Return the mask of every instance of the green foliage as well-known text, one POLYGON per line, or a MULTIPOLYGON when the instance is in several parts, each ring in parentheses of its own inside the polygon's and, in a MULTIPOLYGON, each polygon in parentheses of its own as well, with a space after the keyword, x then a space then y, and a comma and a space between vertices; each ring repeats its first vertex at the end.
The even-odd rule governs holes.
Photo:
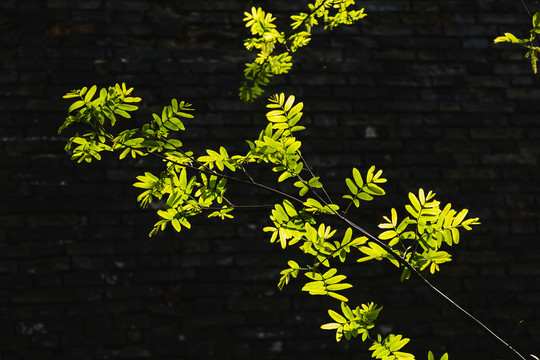
POLYGON ((307 223, 314 223, 313 217, 304 210, 298 212, 289 200, 284 200, 283 205, 276 204, 271 214, 270 218, 274 226, 270 226, 263 228, 263 231, 272 233, 270 240, 271 243, 278 241, 283 249, 288 245, 294 245, 302 239, 306 232, 305 228, 307 223))
MULTIPOLYGON (((265 190, 280 196, 281 200, 271 206, 270 223, 262 230, 270 234, 270 242, 279 244, 282 248, 293 247, 300 253, 302 260, 287 260, 288 267, 281 271, 278 287, 281 291, 293 278, 303 282, 302 290, 312 295, 327 296, 339 302, 341 311, 327 310, 332 322, 321 325, 322 329, 336 331, 336 341, 360 336, 363 341, 371 340, 372 358, 388 360, 414 360, 413 354, 401 350, 410 340, 398 334, 381 335, 375 332, 375 322, 382 308, 370 303, 352 308, 343 292, 354 287, 340 271, 339 265, 351 257, 360 263, 385 259, 402 270, 402 282, 413 273, 438 292, 420 273, 427 270, 433 274, 440 270, 440 265, 451 261, 451 254, 440 249, 458 244, 461 238, 460 229, 469 230, 480 221, 476 218, 466 218, 468 210, 453 210, 450 203, 442 207, 432 191, 419 190, 417 195, 409 192, 409 203, 405 205, 406 216, 400 220, 394 207, 379 226, 382 230, 377 239, 347 218, 349 209, 360 207, 362 201, 372 201, 375 197, 384 195, 382 171, 371 165, 363 177, 360 169, 352 168, 352 178, 346 178, 345 204, 334 203, 320 176, 315 175, 301 153, 301 143, 296 134, 306 128, 300 124, 303 114, 303 102, 296 103, 295 97, 277 93, 268 99, 267 125, 255 140, 247 140, 248 150, 243 154, 231 154, 221 145, 218 150, 207 149, 200 156, 186 149, 177 134, 186 129, 184 121, 193 118, 191 104, 174 99, 141 127, 113 133, 118 116, 128 119, 142 99, 131 96, 132 89, 118 84, 98 92, 96 86, 71 91, 63 97, 74 101, 68 108, 68 115, 58 132, 77 123, 88 131, 83 135, 77 134, 69 139, 66 148, 78 162, 100 160, 102 151, 117 152, 120 158, 150 156, 162 163, 161 171, 154 173, 145 171, 132 186, 143 190, 136 199, 144 209, 155 199, 161 200, 161 207, 156 210, 158 220, 151 231, 150 236, 166 230, 169 224, 177 232, 191 228, 191 218, 202 214, 221 220, 234 218, 233 211, 247 206, 236 204, 225 195, 230 182, 265 190), (276 176, 275 183, 272 187, 257 181, 247 165, 261 164, 268 164, 276 176), (346 225, 341 234, 323 222, 329 216, 346 225), (278 189, 281 182, 289 182, 295 192, 291 194, 278 189)), ((241 99, 248 103, 260 95, 272 76, 288 72, 292 65, 291 53, 309 43, 313 26, 323 23, 325 29, 331 30, 341 24, 350 24, 364 17, 363 10, 347 10, 355 2, 351 0, 318 0, 308 5, 310 12, 291 16, 292 34, 277 31, 273 15, 255 7, 243 18, 252 35, 244 44, 247 49, 259 51, 255 61, 246 65, 245 80, 240 92, 241 99), (283 46, 287 51, 275 54, 283 46)), ((496 42, 506 41, 529 46, 538 33, 540 17, 536 14, 532 22, 535 29, 529 40, 518 39, 510 34, 497 38, 496 42)), ((430 350, 427 360, 435 360, 430 350)), ((445 353, 440 360, 449 360, 445 353)), ((261 207, 267 204, 248 204, 261 207)), ((529 56, 536 56, 536 49, 529 56)))
POLYGON ((283 287, 289 283, 291 277, 296 278, 298 275, 300 270, 301 270, 299 266, 295 261, 291 260, 288 261, 289 268, 285 269, 280 272, 281 277, 278 284, 278 288, 282 291, 283 287))
POLYGON ((336 275, 338 269, 332 268, 322 274, 320 272, 314 271, 305 273, 305 276, 313 281, 308 282, 303 286, 302 291, 306 291, 311 295, 326 295, 337 299, 346 302, 349 300, 346 297, 336 292, 346 289, 352 288, 352 284, 341 282, 346 279, 346 275, 336 275))
POLYGON ((373 344, 369 349, 373 351, 372 357, 377 359, 388 360, 410 360, 416 358, 412 354, 400 351, 399 350, 405 346, 411 339, 401 337, 403 335, 398 335, 390 334, 383 339, 381 335, 379 334, 373 344))
MULTIPOLYGON (((190 218, 205 213, 210 218, 231 219, 233 211, 239 207, 226 197, 229 180, 268 190, 285 197, 282 202, 274 204, 270 217, 271 225, 262 229, 270 234, 270 242, 277 243, 283 248, 293 246, 313 260, 301 266, 293 259, 287 262, 288 268, 281 271, 278 286, 281 289, 302 272, 304 285, 301 290, 313 295, 327 296, 340 302, 343 315, 329 309, 329 315, 335 322, 322 325, 323 329, 335 329, 338 342, 344 335, 347 340, 360 335, 363 340, 372 339, 373 357, 381 359, 413 359, 412 355, 400 350, 409 341, 400 335, 376 336, 376 341, 370 332, 381 309, 372 304, 362 305, 353 310, 347 305, 348 297, 342 292, 354 287, 333 263, 344 263, 352 253, 358 262, 387 259, 397 267, 403 267, 402 261, 420 272, 428 268, 432 273, 439 270, 439 265, 451 260, 450 254, 439 249, 444 245, 451 246, 459 242, 459 228, 470 230, 472 225, 478 224, 478 219, 465 219, 468 210, 454 211, 449 204, 442 208, 432 192, 425 194, 421 188, 418 195, 409 194, 410 203, 405 206, 408 216, 399 222, 395 208, 379 227, 384 230, 377 241, 366 236, 355 236, 355 227, 347 227, 339 240, 333 239, 338 231, 320 221, 321 217, 330 216, 345 219, 339 212, 340 205, 333 203, 320 178, 313 173, 301 154, 301 144, 295 134, 305 128, 301 124, 303 103, 296 103, 295 97, 276 94, 268 99, 267 125, 255 141, 247 141, 249 150, 244 154, 232 155, 222 146, 217 151, 206 148, 206 154, 198 156, 184 148, 182 143, 173 135, 186 129, 183 120, 193 118, 191 105, 182 101, 172 100, 159 115, 153 114, 151 120, 139 128, 125 130, 116 135, 111 132, 116 122, 110 118, 116 109, 131 111, 135 108, 124 104, 141 100, 126 96, 133 90, 117 85, 108 89, 101 89, 99 99, 91 100, 97 89, 72 91, 65 97, 76 99, 61 130, 76 122, 82 123, 91 131, 84 135, 71 138, 66 149, 74 152, 73 160, 90 156, 99 159, 99 151, 117 151, 121 160, 130 153, 133 157, 152 155, 164 164, 160 173, 143 172, 133 186, 142 190, 137 200, 142 207, 148 207, 154 199, 163 200, 163 207, 156 211, 159 218, 149 235, 166 230, 169 224, 175 231, 191 228, 190 218), (298 197, 261 184, 254 180, 245 166, 249 163, 268 163, 276 174, 276 183, 290 181, 298 190, 298 197), (239 170, 250 180, 232 176, 239 170)), ((380 170, 371 165, 364 177, 357 168, 352 168, 352 177, 344 179, 349 193, 343 196, 347 203, 346 213, 352 205, 359 208, 361 201, 369 201, 386 193, 380 186, 387 181, 380 170)), ((410 270, 405 266, 403 280, 409 276, 410 270)))
POLYGON ((532 17, 532 27, 528 38, 518 38, 511 33, 504 33, 504 36, 499 36, 494 39, 494 43, 499 43, 506 42, 519 45, 526 49, 525 58, 529 58, 531 63, 532 69, 535 74, 537 73, 537 69, 538 57, 540 53, 540 47, 534 45, 534 43, 540 33, 540 12, 536 12, 532 17))
MULTIPOLYGON (((403 258, 412 266, 420 271, 429 270, 432 274, 441 269, 438 265, 451 261, 451 256, 448 252, 440 250, 443 245, 451 246, 460 242, 460 229, 471 230, 471 226, 480 224, 478 217, 466 219, 467 209, 457 211, 451 208, 451 204, 448 204, 441 209, 440 202, 434 199, 435 195, 431 190, 427 194, 420 188, 418 196, 409 192, 409 202, 404 209, 410 214, 399 222, 397 212, 392 208, 390 217, 384 216, 385 223, 379 224, 379 228, 386 230, 378 235, 379 240, 387 242, 388 247, 396 254, 403 258)), ((365 261, 373 259, 380 260, 385 258, 400 268, 400 263, 396 261, 395 255, 389 254, 386 250, 375 244, 370 244, 370 247, 363 247, 359 249, 367 255, 358 261, 365 261)), ((406 267, 402 275, 402 281, 410 277, 410 270, 406 267)))
POLYGON ((353 310, 344 302, 341 302, 341 307, 342 315, 332 310, 328 310, 328 315, 335 321, 333 322, 324 324, 320 327, 325 330, 336 330, 336 341, 340 341, 344 335, 346 339, 349 340, 353 337, 361 336, 362 341, 366 341, 369 337, 369 330, 375 327, 374 323, 383 307, 377 307, 374 303, 364 304, 353 310))
POLYGON ((380 196, 385 195, 385 191, 376 184, 384 183, 388 180, 381 177, 382 173, 382 170, 378 170, 375 174, 375 167, 373 166, 369 168, 367 173, 365 183, 358 169, 354 168, 352 169, 353 177, 352 179, 348 178, 345 179, 346 184, 351 194, 344 195, 343 198, 351 200, 347 208, 346 213, 352 204, 358 208, 360 205, 360 201, 372 201, 374 196, 380 196))
POLYGON ((126 88, 125 84, 118 85, 105 89, 101 89, 96 98, 94 96, 97 90, 97 86, 92 86, 89 90, 86 86, 78 90, 73 90, 64 96, 65 99, 77 99, 68 107, 68 114, 70 114, 58 131, 59 135, 67 126, 77 123, 81 123, 90 127, 93 131, 81 135, 77 134, 69 140, 65 148, 68 151, 72 151, 72 160, 91 162, 93 158, 100 161, 101 157, 100 152, 105 151, 112 151, 113 147, 105 142, 111 138, 105 130, 106 123, 114 126, 117 120, 116 115, 126 118, 131 118, 129 112, 137 110, 137 106, 130 104, 142 101, 139 97, 133 97, 129 96, 134 88, 126 88), (74 111, 76 115, 71 115, 74 111))
POLYGON ((71 113, 77 109, 75 116, 69 116, 58 131, 59 134, 69 125, 76 122, 84 123, 89 125, 96 129, 100 126, 104 126, 107 119, 113 127, 116 122, 116 115, 126 118, 132 117, 128 112, 137 110, 139 107, 128 103, 140 102, 142 98, 129 96, 134 88, 126 88, 125 84, 118 85, 105 89, 101 89, 96 99, 93 99, 98 87, 95 85, 90 88, 84 87, 78 90, 73 90, 62 97, 68 99, 78 99, 72 103, 68 109, 68 113, 71 113))
POLYGON ((322 23, 325 30, 332 30, 340 25, 350 25, 367 15, 362 10, 352 10, 348 9, 355 4, 355 0, 316 0, 312 3, 308 3, 309 13, 302 13, 291 16, 291 29, 288 33, 278 31, 274 22, 276 18, 271 14, 259 8, 252 7, 250 12, 244 12, 245 27, 249 28, 252 36, 244 41, 244 45, 247 50, 258 52, 254 61, 246 64, 244 72, 245 81, 241 85, 239 95, 244 102, 252 102, 264 92, 263 88, 268 85, 270 79, 276 75, 288 73, 292 67, 292 54, 300 48, 309 44, 313 27, 322 23))
MULTIPOLYGON (((435 358, 432 352, 430 350, 428 353, 428 360, 435 360, 435 358)), ((448 354, 446 353, 441 356, 440 360, 448 360, 449 358, 448 354)))

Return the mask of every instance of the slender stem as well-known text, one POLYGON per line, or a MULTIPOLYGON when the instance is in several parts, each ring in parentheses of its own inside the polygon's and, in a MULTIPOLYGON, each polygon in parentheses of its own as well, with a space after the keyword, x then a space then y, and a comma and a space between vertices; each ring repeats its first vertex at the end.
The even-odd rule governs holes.
MULTIPOLYGON (((322 0, 320 5, 316 7, 318 8, 313 9, 313 11, 301 22, 297 28, 301 28, 309 18, 315 14, 318 10, 326 4, 327 0, 322 0)), ((292 29, 286 36, 287 39, 291 36, 294 31, 292 29)))
POLYGON ((474 324, 507 348, 510 351, 519 359, 525 360, 527 359, 514 348, 483 323, 463 308, 453 300, 436 287, 415 268, 404 259, 399 256, 390 248, 386 244, 375 237, 361 227, 336 212, 334 213, 344 222, 366 236, 372 241, 376 243, 393 256, 402 265, 408 269, 420 279, 426 286, 430 290, 467 318, 473 322, 474 324))
MULTIPOLYGON (((304 203, 304 201, 296 197, 289 194, 268 186, 261 183, 256 182, 252 180, 247 180, 239 178, 229 175, 217 172, 218 171, 211 170, 203 166, 199 167, 187 164, 179 163, 158 153, 153 152, 149 152, 149 154, 172 163, 176 165, 197 171, 205 174, 212 175, 236 182, 247 184, 263 189, 267 191, 272 192, 281 196, 302 204, 304 203)), ((129 148, 134 149, 133 147, 122 142, 119 143, 124 146, 129 148)))
MULTIPOLYGON (((337 212, 333 210, 333 214, 339 218, 340 220, 366 236, 369 240, 374 242, 380 246, 392 256, 403 266, 420 279, 428 289, 439 297, 489 335, 515 355, 519 359, 525 360, 527 359, 514 348, 488 327, 436 287, 413 266, 395 252, 385 243, 380 240, 358 225, 337 212)), ((251 185, 279 195, 299 203, 303 203, 303 200, 289 194, 263 184, 250 180, 246 180, 224 174, 202 167, 197 167, 186 164, 177 163, 160 154, 152 152, 151 154, 172 163, 204 173, 220 177, 237 182, 251 185)), ((316 194, 319 199, 324 202, 321 196, 316 194)), ((133 148, 129 145, 121 144, 127 147, 133 148)))
POLYGON ((532 14, 526 5, 524 1, 525 0, 521 0, 522 3, 526 11, 531 18, 534 16, 532 14))
MULTIPOLYGON (((284 43, 281 43, 273 49, 272 53, 273 53, 278 49, 283 46, 289 51, 290 51, 288 46, 287 43, 294 32, 294 30, 290 30, 284 37, 285 41, 284 43)), ((254 73, 253 77, 254 78, 250 80, 255 84, 257 83, 257 79, 258 77, 261 73, 264 67, 268 61, 270 57, 270 55, 264 59, 264 60, 260 65, 260 66, 256 73, 254 73)), ((301 28, 308 19, 312 16, 323 6, 324 6, 327 0, 323 0, 320 5, 311 12, 302 22, 297 28, 301 28)))
MULTIPOLYGON (((304 166, 310 174, 312 178, 314 178, 316 177, 311 169, 309 165, 300 152, 301 151, 298 151, 300 158, 304 164, 304 166)), ((327 199, 330 203, 334 203, 324 187, 321 188, 327 199)), ((313 189, 311 190, 316 193, 313 189)))
MULTIPOLYGON (((397 260, 402 265, 419 278, 426 286, 430 290, 445 301, 451 306, 475 324, 485 332, 491 336, 521 359, 526 360, 525 357, 483 323, 467 311, 436 287, 413 266, 405 260, 405 256, 402 257, 386 244, 358 225, 336 211, 332 210, 335 216, 353 228, 366 236, 370 240, 374 242, 380 246, 397 260)), ((313 192, 320 200, 324 202, 321 196, 314 191, 313 192)))
POLYGON ((251 182, 255 182, 251 176, 249 174, 243 165, 241 165, 241 168, 244 174, 248 177, 251 182))

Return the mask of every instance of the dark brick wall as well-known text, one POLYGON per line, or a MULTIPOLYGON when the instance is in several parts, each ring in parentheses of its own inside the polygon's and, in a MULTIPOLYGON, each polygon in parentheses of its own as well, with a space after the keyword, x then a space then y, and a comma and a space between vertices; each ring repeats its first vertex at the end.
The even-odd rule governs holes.
MULTIPOLYGON (((332 334, 317 328, 328 319, 323 308, 332 302, 300 294, 298 281, 281 293, 276 288, 278 274, 294 251, 284 252, 270 244, 260 228, 268 222, 266 212, 238 213, 236 222, 196 221, 192 231, 146 238, 156 215, 136 207, 133 177, 155 164, 140 160, 121 162, 111 157, 88 166, 73 164, 62 150, 67 137, 55 134, 66 113, 66 102, 59 99, 67 90, 93 84, 104 86, 124 81, 145 100, 137 124, 174 97, 193 103, 198 112, 183 140, 195 150, 225 144, 231 150, 244 148, 243 139, 255 137, 264 123, 264 101, 246 108, 235 96, 248 54, 242 50, 242 12, 259 3, 282 17, 302 8, 303 1, 247 1, 3 0, 0 4, 0 191, 0 360, 34 359, 365 359, 364 345, 359 341, 335 344, 332 334)), ((370 230, 390 207, 401 207, 409 190, 433 189, 441 199, 480 217, 484 225, 465 235, 453 252, 455 260, 433 281, 525 352, 539 352, 540 282, 540 210, 540 134, 538 77, 533 75, 519 48, 492 44, 492 39, 505 32, 525 35, 530 21, 519 0, 381 0, 360 2, 370 15, 361 23, 329 34, 317 33, 310 48, 298 53, 292 74, 275 81, 277 91, 293 92, 305 105, 308 129, 303 138, 306 157, 337 192, 352 165, 365 169, 372 164, 384 169, 389 179, 387 197, 358 211, 354 218, 370 230)), ((396 271, 389 264, 351 264, 345 271, 358 285, 350 297, 354 304, 373 300, 385 306, 381 329, 402 332, 414 338, 409 348, 425 359, 426 350, 449 351, 454 359, 511 359, 502 349, 413 281, 400 285, 396 271)), ((258 195, 251 190, 239 192, 244 198, 258 195)))

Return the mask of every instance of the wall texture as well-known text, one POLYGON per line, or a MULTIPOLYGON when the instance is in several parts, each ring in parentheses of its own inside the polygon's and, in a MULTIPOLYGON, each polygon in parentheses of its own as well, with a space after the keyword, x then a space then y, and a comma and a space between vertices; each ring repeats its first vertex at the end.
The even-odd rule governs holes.
MULTIPOLYGON (((242 50, 243 29, 242 12, 260 4, 287 23, 288 15, 305 7, 303 1, 177 0, 2 0, 0 10, 0 359, 255 359, 364 359, 366 346, 358 340, 336 344, 331 333, 318 329, 328 319, 324 309, 333 302, 300 294, 300 281, 281 292, 276 289, 278 274, 294 251, 284 252, 270 243, 260 228, 268 223, 266 211, 238 214, 236 222, 196 221, 191 232, 169 233, 150 239, 146 236, 156 218, 152 211, 137 208, 134 176, 158 165, 140 160, 121 162, 111 157, 87 166, 72 163, 62 149, 69 135, 55 133, 66 114, 67 103, 60 98, 68 90, 94 84, 105 86, 124 81, 144 99, 143 109, 128 127, 142 122, 173 97, 193 103, 197 111, 184 136, 184 143, 196 150, 225 144, 230 151, 246 149, 242 139, 254 138, 265 124, 264 99, 247 108, 237 100, 237 90, 249 53, 242 50)), ((491 43, 493 38, 507 31, 525 36, 530 20, 520 0, 366 0, 359 3, 370 14, 362 23, 327 34, 318 31, 310 48, 298 53, 292 74, 274 82, 275 90, 293 93, 305 103, 307 130, 303 137, 306 158, 337 193, 353 165, 365 169, 373 163, 384 170, 389 180, 386 198, 364 206, 354 218, 370 231, 390 207, 401 208, 409 191, 432 188, 443 202, 470 209, 470 215, 480 217, 484 225, 466 234, 454 252, 455 263, 445 266, 434 282, 525 352, 539 355, 540 319, 540 133, 538 76, 534 76, 520 49, 491 43)), ((399 274, 388 264, 352 264, 346 272, 358 284, 350 296, 352 303, 375 301, 384 307, 380 330, 401 332, 413 338, 409 348, 425 359, 426 350, 449 351, 452 359, 510 359, 509 354, 426 291, 417 281, 399 284, 399 274)), ((265 196, 241 188, 240 197, 265 196)))

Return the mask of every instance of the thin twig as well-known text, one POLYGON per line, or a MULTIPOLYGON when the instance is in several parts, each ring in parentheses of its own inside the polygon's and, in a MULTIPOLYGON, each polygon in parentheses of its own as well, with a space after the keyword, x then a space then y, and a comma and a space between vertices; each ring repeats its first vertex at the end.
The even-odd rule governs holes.
MULTIPOLYGON (((212 170, 205 167, 198 167, 191 165, 177 162, 158 153, 152 152, 147 153, 161 159, 172 163, 176 165, 197 171, 208 175, 212 175, 229 180, 237 182, 251 185, 279 195, 294 201, 303 205, 304 201, 296 197, 289 194, 268 186, 261 183, 256 182, 252 180, 247 180, 239 178, 212 170)), ((126 145, 121 142, 120 144, 131 149, 136 149, 129 145, 126 145)))
MULTIPOLYGON (((275 51, 283 46, 289 51, 291 51, 290 50, 287 43, 294 32, 293 28, 284 36, 284 43, 280 43, 276 46, 275 46, 270 55, 266 57, 262 63, 261 63, 259 68, 256 73, 254 73, 252 81, 254 86, 255 85, 258 77, 261 73, 263 69, 264 66, 268 61, 272 53, 276 52, 275 51)), ((321 4, 310 13, 302 22, 297 28, 299 28, 304 25, 305 22, 312 16, 322 7, 325 5, 327 0, 323 0, 321 4)))
POLYGON ((533 16, 532 14, 526 5, 524 0, 521 0, 522 3, 529 16, 532 18, 533 16))
MULTIPOLYGON (((334 215, 338 217, 343 222, 366 236, 371 241, 375 242, 393 257, 403 266, 418 277, 424 284, 427 288, 472 322, 479 328, 489 335, 515 355, 518 359, 525 360, 527 359, 508 343, 483 323, 458 304, 435 286, 414 267, 403 258, 396 253, 386 244, 358 225, 332 209, 334 215)), ((253 181, 249 181, 214 171, 204 167, 197 167, 190 165, 178 163, 158 153, 151 152, 150 154, 162 159, 183 167, 189 168, 206 174, 213 175, 237 182, 254 186, 279 195, 299 203, 304 203, 303 200, 289 194, 263 184, 253 181)), ((316 193, 317 197, 326 204, 326 202, 321 196, 316 193)), ((132 146, 121 144, 132 149, 132 146)))
POLYGON ((376 243, 390 254, 402 265, 408 269, 420 279, 426 286, 430 290, 441 298, 452 307, 474 323, 474 324, 496 340, 514 354, 519 359, 525 360, 527 359, 514 348, 493 331, 449 297, 436 287, 415 268, 404 259, 399 256, 383 242, 359 226, 338 213, 334 211, 334 214, 340 218, 344 222, 366 236, 372 241, 376 243))

